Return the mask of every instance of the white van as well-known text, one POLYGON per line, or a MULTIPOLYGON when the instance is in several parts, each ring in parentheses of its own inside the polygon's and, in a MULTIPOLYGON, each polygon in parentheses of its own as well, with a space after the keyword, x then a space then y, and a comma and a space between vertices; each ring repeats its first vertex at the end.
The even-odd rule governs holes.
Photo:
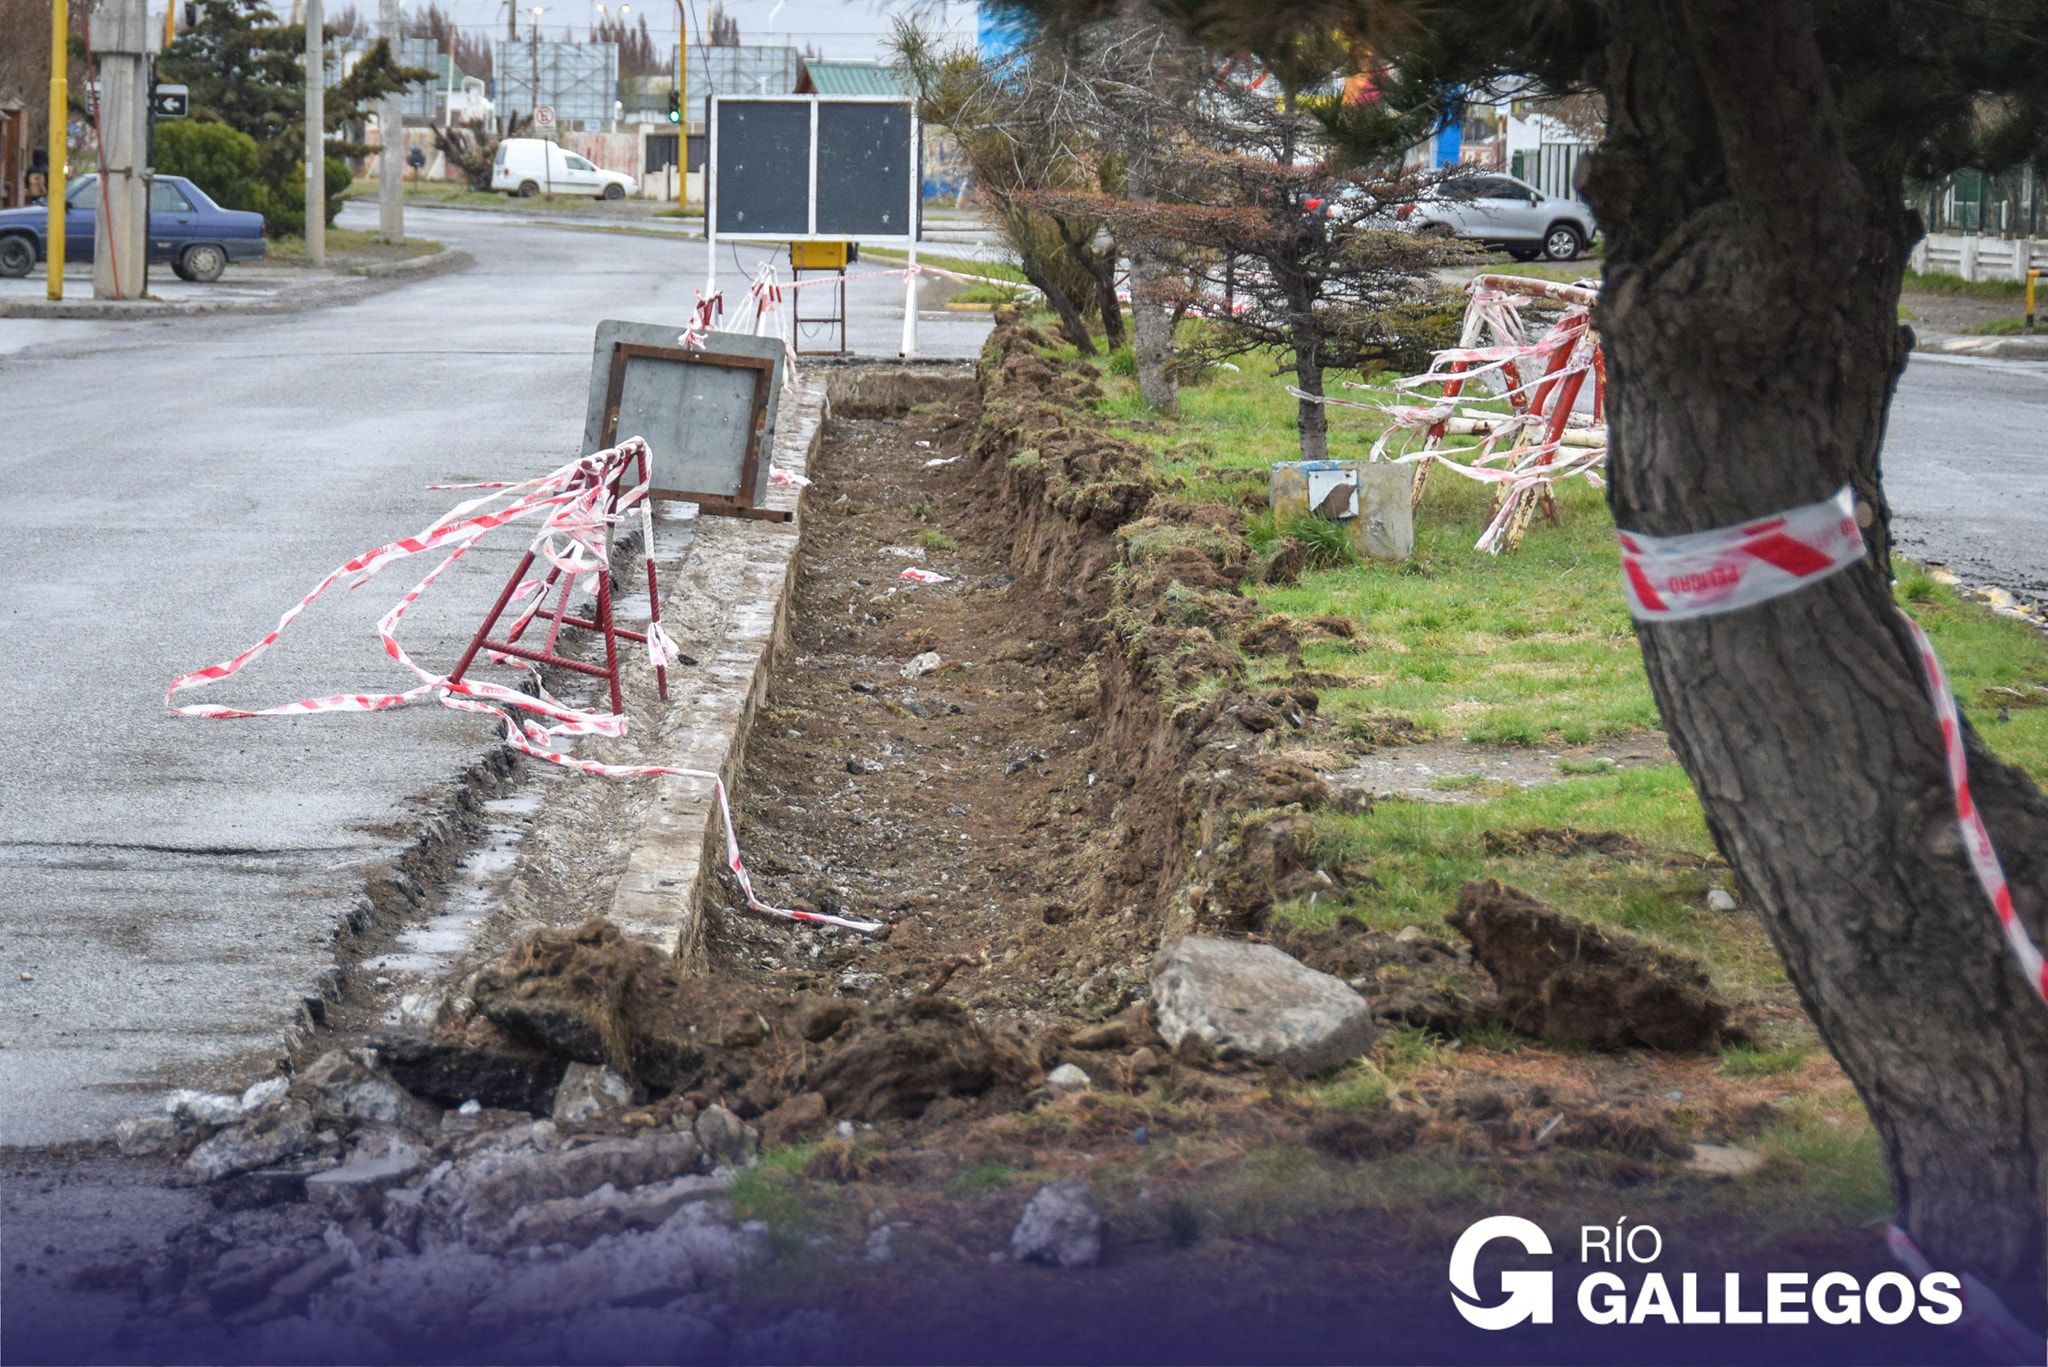
POLYGON ((532 138, 508 138, 497 144, 491 188, 523 198, 542 193, 586 195, 614 201, 636 191, 638 183, 630 176, 600 168, 585 159, 545 140, 532 138))

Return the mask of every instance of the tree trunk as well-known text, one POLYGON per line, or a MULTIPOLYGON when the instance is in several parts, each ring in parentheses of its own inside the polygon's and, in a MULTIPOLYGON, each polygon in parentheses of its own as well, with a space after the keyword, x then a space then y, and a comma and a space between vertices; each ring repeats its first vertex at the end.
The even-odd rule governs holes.
MULTIPOLYGON (((1315 324, 1311 301, 1302 293, 1300 298, 1290 297, 1292 341, 1297 388, 1318 401, 1324 393, 1324 368, 1321 356, 1321 336, 1315 324)), ((1304 461, 1328 460, 1328 426, 1325 405, 1309 398, 1298 399, 1297 416, 1300 454, 1304 461)), ((1290 291, 1291 296, 1301 292, 1290 291)))
POLYGON ((1167 418, 1179 417, 1177 380, 1173 368, 1173 340, 1178 311, 1175 306, 1172 274, 1157 256, 1138 248, 1132 256, 1132 324, 1135 371, 1141 396, 1154 411, 1167 418))
MULTIPOLYGON (((1097 351, 1085 319, 1034 250, 1028 222, 1012 222, 1007 235, 1018 255, 1019 269, 1055 311, 1061 320, 1061 332, 1083 356, 1095 356, 1097 351)), ((1022 220, 1027 212, 1020 207, 1006 205, 1006 215, 1022 220)))
POLYGON ((1083 234, 1063 215, 1053 213, 1052 218, 1068 254, 1089 276, 1096 286, 1098 312, 1103 320, 1105 349, 1113 352, 1124 344, 1124 331, 1120 303, 1115 292, 1115 265, 1117 254, 1114 244, 1107 253, 1096 250, 1093 244, 1093 233, 1083 234))
MULTIPOLYGON (((1897 168, 1861 166, 1843 141, 1810 9, 1794 0, 1650 0, 1605 8, 1613 32, 1604 82, 1612 119, 1587 187, 1610 241, 1598 320, 1608 359, 1612 505, 1618 526, 1661 536, 1727 525, 1819 500, 1850 481, 1873 513, 1869 561, 1756 608, 1684 622, 1637 625, 1650 682, 1677 755, 1694 782, 1714 838, 1773 936, 1803 1003, 1872 1113, 1904 1226, 1937 1267, 1972 1271, 1999 1290, 2014 1313, 2039 1323, 2044 1279, 2044 1149, 2048 1149, 2048 1011, 2015 968, 1961 846, 1940 738, 1914 651, 1892 606, 1878 452, 1893 386, 1905 356, 1895 312, 1906 252, 1915 234, 1897 168)), ((1969 735, 1972 790, 2010 877, 2020 917, 2039 941, 2048 915, 2048 803, 2024 775, 1969 735)))
MULTIPOLYGON (((1158 254, 1140 242, 1132 247, 1131 300, 1134 368, 1141 396, 1156 413, 1173 419, 1179 416, 1177 382, 1173 369, 1173 341, 1178 312, 1172 272, 1158 254)), ((1153 144, 1157 133, 1147 124, 1139 132, 1127 169, 1127 192, 1133 200, 1150 200, 1155 193, 1153 144)))

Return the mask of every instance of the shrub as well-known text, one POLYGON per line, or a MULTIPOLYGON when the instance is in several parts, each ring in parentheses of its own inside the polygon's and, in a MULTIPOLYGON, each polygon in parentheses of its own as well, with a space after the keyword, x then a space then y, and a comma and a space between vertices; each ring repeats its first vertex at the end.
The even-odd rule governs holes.
POLYGON ((184 176, 225 209, 248 210, 256 209, 256 191, 260 168, 260 151, 255 139, 223 123, 193 120, 164 121, 156 128, 153 161, 158 174, 184 176))

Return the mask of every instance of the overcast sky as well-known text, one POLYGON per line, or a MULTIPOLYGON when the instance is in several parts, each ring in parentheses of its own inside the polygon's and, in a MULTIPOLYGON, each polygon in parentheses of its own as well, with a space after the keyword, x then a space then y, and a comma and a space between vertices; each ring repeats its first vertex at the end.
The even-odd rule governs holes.
MULTIPOLYGON (((725 0, 724 10, 737 20, 743 45, 784 44, 802 48, 808 43, 828 57, 881 58, 896 14, 916 15, 929 25, 971 42, 975 31, 977 9, 973 0, 725 0)), ((544 37, 559 37, 562 25, 571 25, 582 37, 598 14, 596 0, 512 0, 521 11, 520 35, 528 33, 527 11, 537 2, 547 9, 540 22, 544 37)), ((506 0, 440 0, 464 28, 496 37, 506 34, 506 0)), ((678 27, 677 0, 630 0, 632 25, 643 13, 658 44, 672 44, 678 27)), ((682 0, 691 17, 691 41, 697 41, 707 20, 708 0, 682 0)), ((374 21, 376 3, 359 0, 358 8, 374 21)), ((617 12, 616 0, 604 0, 609 11, 617 12)), ((407 9, 423 4, 424 0, 407 0, 407 9)))

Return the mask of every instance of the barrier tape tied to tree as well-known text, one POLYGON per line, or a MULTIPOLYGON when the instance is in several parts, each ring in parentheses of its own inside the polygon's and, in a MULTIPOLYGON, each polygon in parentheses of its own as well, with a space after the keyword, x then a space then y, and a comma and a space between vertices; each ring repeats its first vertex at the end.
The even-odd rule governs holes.
MULTIPOLYGON (((1854 489, 1846 485, 1828 499, 1734 526, 1663 538, 1618 529, 1624 582, 1632 615, 1639 621, 1668 623, 1745 610, 1806 588, 1866 558, 1867 548, 1856 519, 1854 489)), ((2048 969, 2040 950, 2016 915, 2010 885, 1971 792, 1960 718, 1945 672, 1928 637, 1910 615, 1899 609, 1915 648, 1941 735, 1958 828, 1976 880, 1992 906, 2009 952, 2037 998, 2048 1005, 2048 969)), ((1973 1276, 1962 1274, 1963 1314, 1954 1327, 1997 1361, 2044 1361, 2048 1344, 2012 1316, 1996 1295, 1973 1276)), ((1886 1233, 1887 1248, 1918 1277, 1933 1269, 1906 1231, 1893 1224, 1886 1233)))

